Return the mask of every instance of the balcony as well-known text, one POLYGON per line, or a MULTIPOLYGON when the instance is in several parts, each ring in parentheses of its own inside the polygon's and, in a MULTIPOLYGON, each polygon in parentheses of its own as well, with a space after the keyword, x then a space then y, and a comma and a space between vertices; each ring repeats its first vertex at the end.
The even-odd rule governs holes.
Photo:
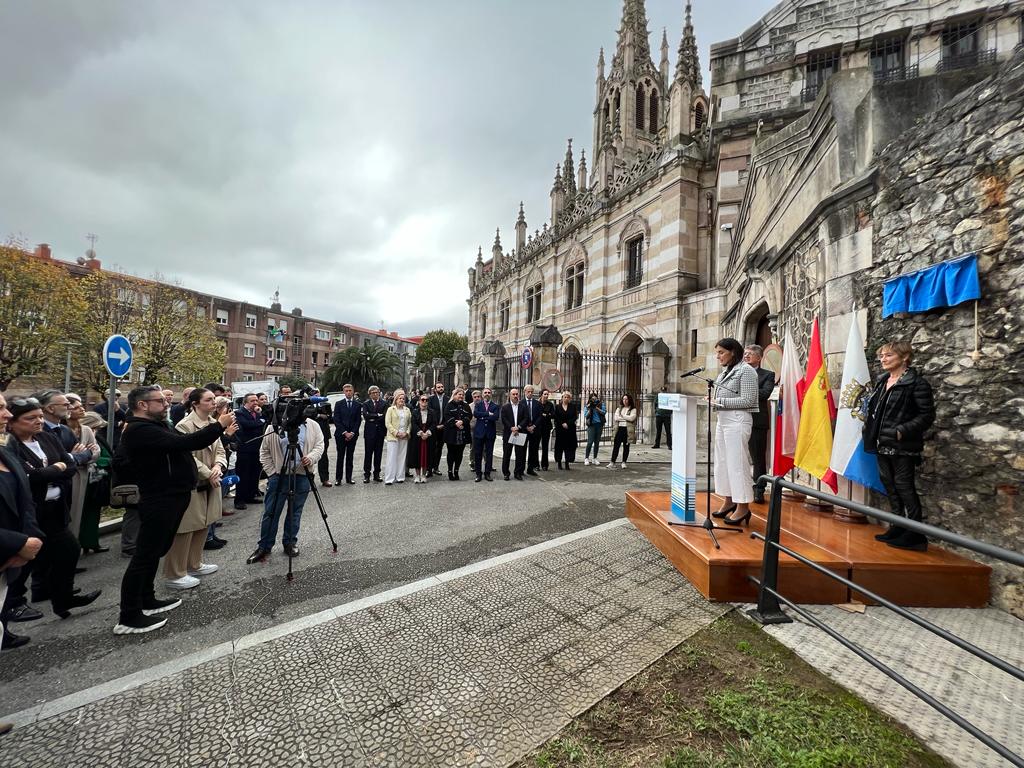
POLYGON ((809 103, 815 101, 820 90, 821 86, 819 85, 804 87, 800 93, 800 97, 801 103, 809 103))
POLYGON ((937 72, 944 72, 983 66, 990 66, 996 64, 996 49, 991 49, 983 51, 975 51, 954 55, 943 55, 942 59, 937 66, 937 72))
POLYGON ((642 281, 643 275, 642 269, 628 274, 625 283, 625 289, 628 290, 640 286, 642 281))
POLYGON ((898 67, 886 70, 876 71, 874 74, 874 82, 877 84, 883 84, 914 79, 919 77, 919 66, 915 63, 914 65, 898 67))

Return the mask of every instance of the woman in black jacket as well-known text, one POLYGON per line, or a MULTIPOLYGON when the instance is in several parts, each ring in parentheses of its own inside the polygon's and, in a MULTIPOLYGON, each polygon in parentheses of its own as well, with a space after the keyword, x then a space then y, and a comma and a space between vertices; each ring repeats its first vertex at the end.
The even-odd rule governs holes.
POLYGON ((433 441, 434 435, 438 432, 437 416, 435 411, 429 407, 429 397, 422 393, 411 406, 411 421, 409 443, 407 454, 407 466, 414 470, 414 484, 426 483, 430 473, 433 441))
MULTIPOLYGON (((913 368, 909 367, 912 357, 912 347, 908 342, 898 341, 882 345, 878 350, 878 358, 885 373, 876 379, 869 401, 863 431, 865 452, 876 454, 881 482, 885 487, 893 513, 919 522, 922 518, 922 509, 915 483, 915 468, 922 460, 925 433, 935 420, 935 410, 931 385, 913 368)), ((924 535, 910 531, 900 526, 891 526, 887 532, 875 537, 893 547, 923 551, 927 549, 927 541, 924 535)))
POLYGON ((447 460, 449 480, 456 481, 460 479, 458 473, 466 445, 471 443, 470 423, 472 418, 472 412, 468 404, 464 400, 465 392, 461 389, 456 389, 451 400, 446 407, 444 417, 444 440, 447 446, 447 460))
POLYGON ((20 576, 11 584, 9 599, 19 600, 24 597, 27 577, 32 570, 37 574, 56 614, 62 618, 68 618, 71 608, 82 607, 91 603, 102 593, 98 590, 82 595, 74 595, 74 576, 81 550, 77 540, 68 527, 71 495, 71 479, 77 471, 74 460, 64 449, 57 438, 43 431, 43 413, 39 402, 33 398, 11 399, 9 406, 12 417, 7 427, 13 439, 13 449, 28 477, 38 525, 45 535, 45 542, 35 561, 23 567, 20 576))
POLYGON ((546 389, 542 389, 539 400, 541 409, 540 416, 540 421, 538 426, 540 451, 539 462, 541 470, 545 471, 549 470, 549 448, 551 435, 554 427, 555 403, 549 400, 550 392, 546 389))
POLYGON ((558 405, 554 407, 554 426, 555 440, 554 451, 557 465, 559 469, 563 469, 563 459, 565 471, 571 469, 571 463, 575 461, 575 455, 578 443, 577 431, 578 411, 576 404, 572 400, 571 392, 563 391, 558 405))

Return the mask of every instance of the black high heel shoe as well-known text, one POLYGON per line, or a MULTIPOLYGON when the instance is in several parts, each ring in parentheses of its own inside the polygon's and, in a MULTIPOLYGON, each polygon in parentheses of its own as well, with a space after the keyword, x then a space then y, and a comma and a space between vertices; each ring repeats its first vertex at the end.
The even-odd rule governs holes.
POLYGON ((730 513, 738 508, 735 502, 730 505, 712 513, 712 517, 717 518, 724 518, 730 513))
POLYGON ((54 613, 61 619, 67 619, 70 615, 70 609, 84 607, 95 601, 100 595, 103 590, 96 590, 89 593, 78 595, 73 595, 68 603, 60 606, 53 604, 54 613))
POLYGON ((729 525, 733 525, 737 526, 744 525, 748 525, 751 517, 751 510, 748 509, 740 518, 734 519, 726 517, 723 518, 723 522, 729 525))

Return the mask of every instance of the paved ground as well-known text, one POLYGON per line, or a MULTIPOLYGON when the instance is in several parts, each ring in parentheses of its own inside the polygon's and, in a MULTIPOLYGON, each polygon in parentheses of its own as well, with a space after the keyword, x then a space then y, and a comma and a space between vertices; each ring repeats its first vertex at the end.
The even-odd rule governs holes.
MULTIPOLYGON (((1024 755, 1024 684, 885 609, 869 607, 864 614, 851 614, 831 606, 807 606, 808 611, 855 642, 1019 755, 1024 755)), ((991 768, 1011 765, 967 733, 817 629, 799 620, 795 623, 768 627, 768 631, 816 668, 910 728, 935 751, 963 768, 991 768)), ((1024 668, 1024 622, 998 610, 934 609, 914 609, 918 614, 1020 668, 1024 668)))
MULTIPOLYGON (((295 581, 286 582, 287 561, 278 548, 267 564, 246 566, 244 560, 256 545, 260 510, 254 507, 226 519, 220 534, 231 543, 208 557, 222 569, 182 596, 186 603, 173 613, 166 628, 145 636, 115 637, 111 631, 117 617, 118 585, 127 561, 120 557, 118 536, 106 538, 112 552, 82 558, 88 569, 76 582, 86 590, 102 587, 105 592, 95 604, 60 622, 43 603, 44 620, 12 625, 15 631, 32 636, 31 644, 0 655, 0 716, 307 615, 407 583, 621 517, 625 489, 666 487, 668 465, 633 462, 627 470, 580 466, 568 473, 554 469, 523 482, 473 483, 465 466, 459 483, 436 477, 425 485, 385 486, 371 483, 320 490, 339 551, 331 555, 325 528, 311 496, 306 505, 300 538, 302 556, 294 561, 295 581)), ((361 447, 356 454, 356 468, 361 467, 361 447)))
POLYGON ((325 612, 294 633, 249 647, 221 648, 218 657, 15 730, 0 741, 0 763, 10 768, 253 766, 505 766, 556 733, 565 723, 729 608, 709 604, 624 520, 596 533, 463 576, 453 574, 418 585, 414 593, 358 610, 359 605, 325 612))

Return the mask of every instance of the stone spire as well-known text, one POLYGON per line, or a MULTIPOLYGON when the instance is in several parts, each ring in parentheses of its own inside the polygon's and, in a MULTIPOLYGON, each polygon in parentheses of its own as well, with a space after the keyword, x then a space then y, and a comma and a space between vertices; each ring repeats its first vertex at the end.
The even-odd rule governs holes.
POLYGON ((575 198, 576 192, 576 184, 574 164, 572 149, 572 138, 568 139, 568 145, 563 166, 563 188, 565 192, 565 201, 567 205, 575 198))
POLYGON ((577 192, 581 194, 587 191, 587 168, 585 154, 585 149, 581 149, 581 155, 578 173, 577 192))
POLYGON ((479 272, 482 268, 483 264, 482 249, 482 245, 478 247, 478 252, 476 260, 476 266, 479 272))
POLYGON ((523 202, 521 202, 515 227, 516 235, 516 251, 521 254, 526 245, 527 227, 524 211, 523 202))
POLYGON ((494 271, 497 271, 501 264, 503 256, 503 252, 500 237, 500 228, 497 228, 494 243, 492 246, 492 266, 494 271))
POLYGON ((612 61, 612 77, 614 78, 633 71, 636 64, 642 67, 651 60, 648 26, 644 0, 624 0, 623 12, 618 33, 616 51, 612 61))
POLYGON ((663 83, 667 87, 668 83, 669 69, 669 45, 667 35, 667 30, 663 27, 663 35, 661 45, 661 59, 659 68, 663 83))
POLYGON ((675 77, 676 81, 688 83, 692 86, 694 92, 700 91, 702 83, 699 58, 692 20, 692 2, 686 2, 684 31, 680 42, 675 77))
POLYGON ((564 206, 565 200, 565 192, 561 170, 561 166, 557 165, 554 183, 550 194, 551 204, 551 224, 555 225, 564 206))

